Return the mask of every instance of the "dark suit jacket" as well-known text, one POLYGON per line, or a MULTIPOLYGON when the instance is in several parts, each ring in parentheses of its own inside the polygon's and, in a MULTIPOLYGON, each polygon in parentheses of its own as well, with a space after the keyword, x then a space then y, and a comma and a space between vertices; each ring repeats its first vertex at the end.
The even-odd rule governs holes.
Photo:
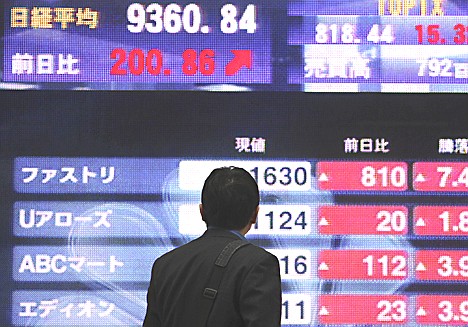
MULTIPOLYGON (((207 284, 214 267, 214 262, 220 253, 227 244, 240 238, 229 231, 216 229, 209 229, 201 237, 166 254, 157 259, 153 266, 150 284, 147 295, 148 305, 143 327, 205 327, 194 324, 195 319, 200 316, 200 303, 204 300, 203 291, 207 284)), ((278 261, 276 257, 259 247, 250 244, 239 249, 232 257, 226 269, 206 327, 275 327, 280 326, 281 313, 281 285, 278 261)))

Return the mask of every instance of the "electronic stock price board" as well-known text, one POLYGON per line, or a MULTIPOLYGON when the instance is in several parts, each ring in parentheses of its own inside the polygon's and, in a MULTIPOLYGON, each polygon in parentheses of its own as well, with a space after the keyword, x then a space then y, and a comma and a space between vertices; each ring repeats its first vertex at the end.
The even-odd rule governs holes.
POLYGON ((466 96, 414 95, 320 95, 260 92, 253 99, 242 93, 202 93, 144 92, 18 92, 4 92, 2 100, 1 159, 2 183, 1 195, 3 280, 1 325, 12 326, 140 326, 146 310, 146 293, 153 261, 162 254, 201 235, 205 228, 197 210, 204 178, 216 167, 233 165, 246 168, 258 182, 262 197, 258 221, 247 236, 249 240, 271 252, 279 259, 283 290, 282 326, 411 326, 466 325, 468 321, 468 188, 468 137, 466 133, 466 96))
POLYGON ((468 68, 468 2, 461 0, 310 0, 273 1, 267 0, 151 2, 115 1, 46 1, 4 0, 4 21, 3 88, 137 89, 212 90, 273 90, 319 92, 400 92, 418 93, 439 92, 467 92, 468 68))
POLYGON ((0 298, 0 326, 140 326, 144 317, 151 266, 156 257, 199 236, 205 228, 197 212, 202 182, 213 168, 230 165, 242 166, 257 179, 261 193, 261 211, 247 239, 279 257, 283 289, 282 326, 468 326, 468 173, 467 96, 468 86, 468 2, 460 0, 266 1, 125 1, 7 0, 0 4, 4 14, 0 92, 0 257, 3 264, 0 298), (257 92, 207 92, 203 91, 253 91, 257 92), (70 90, 100 90, 92 93, 70 90), (22 92, 9 89, 39 90, 22 92))

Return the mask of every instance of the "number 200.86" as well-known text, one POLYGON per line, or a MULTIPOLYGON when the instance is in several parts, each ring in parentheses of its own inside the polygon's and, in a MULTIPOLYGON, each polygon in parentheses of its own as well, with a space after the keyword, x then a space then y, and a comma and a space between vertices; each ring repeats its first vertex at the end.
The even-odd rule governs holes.
MULTIPOLYGON (((129 52, 118 47, 111 52, 110 59, 117 59, 110 71, 110 75, 127 75, 129 74, 139 76, 146 72, 156 77, 162 73, 165 75, 171 75, 171 70, 167 68, 163 70, 163 55, 161 51, 157 49, 151 49, 146 53, 141 49, 134 49, 129 52)), ((186 49, 182 55, 183 60, 182 71, 183 75, 191 76, 199 73, 205 76, 209 76, 213 74, 215 70, 214 50, 210 49, 201 50, 199 54, 195 49, 186 49)))

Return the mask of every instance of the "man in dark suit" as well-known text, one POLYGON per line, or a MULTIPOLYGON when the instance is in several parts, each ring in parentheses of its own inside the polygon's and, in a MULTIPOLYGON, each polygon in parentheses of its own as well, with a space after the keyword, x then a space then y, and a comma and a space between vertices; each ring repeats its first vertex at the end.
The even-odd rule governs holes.
POLYGON ((166 254, 157 259, 153 266, 150 284, 147 295, 147 310, 143 327, 275 327, 280 326, 281 312, 281 285, 278 259, 267 251, 250 243, 238 249, 232 256, 225 270, 216 296, 206 319, 203 310, 205 298, 204 292, 215 266, 215 261, 228 243, 237 240, 245 240, 244 236, 256 222, 259 202, 258 186, 250 174, 242 168, 227 167, 214 170, 206 180, 202 192, 201 216, 207 225, 207 230, 201 237, 166 254))

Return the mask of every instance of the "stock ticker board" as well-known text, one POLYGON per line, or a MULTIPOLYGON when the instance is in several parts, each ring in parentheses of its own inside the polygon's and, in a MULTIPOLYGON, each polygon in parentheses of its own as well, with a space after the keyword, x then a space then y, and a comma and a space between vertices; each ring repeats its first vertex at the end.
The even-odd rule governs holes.
POLYGON ((448 162, 329 161, 303 160, 185 160, 181 158, 66 158, 18 157, 14 164, 14 183, 16 192, 34 194, 29 200, 14 202, 13 236, 37 242, 15 246, 13 252, 13 279, 18 283, 41 283, 42 289, 16 290, 12 292, 12 321, 14 325, 133 326, 143 318, 145 310, 145 290, 137 287, 146 283, 154 259, 183 242, 202 234, 206 227, 198 215, 199 191, 207 174, 216 167, 233 165, 245 168, 257 179, 263 200, 257 221, 249 235, 279 259, 283 288, 282 324, 287 326, 304 325, 465 325, 468 321, 468 297, 466 293, 466 281, 468 277, 468 253, 465 248, 437 248, 430 245, 439 237, 454 240, 466 239, 468 232, 468 205, 450 201, 450 195, 467 192, 468 170, 466 163, 448 162), (82 201, 79 196, 87 193, 112 193, 162 194, 159 201, 82 201), (101 285, 93 289, 79 292, 65 289, 48 289, 49 285, 73 282, 101 285), (356 203, 337 203, 334 194, 348 191, 358 191, 356 203), (76 193, 72 201, 40 200, 43 194, 65 194, 76 193), (419 203, 413 200, 414 195, 422 196, 433 191, 442 199, 433 203, 419 203), (374 199, 387 193, 402 199, 380 203, 374 199), (445 285, 444 292, 425 291, 432 282, 434 287, 445 285), (54 238, 68 239, 67 244, 55 245, 49 241, 54 238), (413 284, 422 287, 419 292, 403 291, 413 284), (416 247, 411 240, 427 240, 424 247, 416 247), (132 239, 148 239, 147 244, 132 244, 132 239))
POLYGON ((468 2, 462 0, 258 1, 137 2, 125 1, 8 0, 0 3, 3 13, 0 95, 0 259, 4 265, 0 296, 0 326, 140 326, 146 310, 146 293, 153 261, 164 253, 199 236, 206 227, 197 213, 202 183, 214 167, 234 165, 247 169, 257 181, 261 192, 259 219, 247 236, 249 240, 274 254, 279 259, 282 282, 282 326, 468 326, 468 137, 467 133, 468 51, 468 2))
POLYGON ((219 1, 175 2, 89 1, 44 1, 7 0, 4 4, 4 25, 3 88, 24 88, 209 90, 268 90, 318 92, 400 92, 407 93, 450 92, 467 93, 468 67, 468 2, 461 0, 307 0, 273 1, 268 0, 223 2, 219 1))
POLYGON ((146 310, 146 293, 153 261, 162 254, 200 236, 206 228, 197 211, 203 182, 212 169, 224 166, 239 166, 249 171, 258 183, 261 195, 258 220, 246 237, 279 259, 282 284, 282 326, 466 326, 468 322, 468 178, 466 120, 466 97, 426 95, 379 95, 373 100, 351 94, 319 97, 315 94, 278 94, 257 91, 255 99, 244 96, 254 93, 207 93, 200 99, 200 92, 134 92, 16 91, 3 94, 9 99, 0 132, 2 157, 0 165, 4 178, 0 194, 2 221, 2 261, 6 270, 3 284, 1 325, 9 326, 140 326, 146 310))

